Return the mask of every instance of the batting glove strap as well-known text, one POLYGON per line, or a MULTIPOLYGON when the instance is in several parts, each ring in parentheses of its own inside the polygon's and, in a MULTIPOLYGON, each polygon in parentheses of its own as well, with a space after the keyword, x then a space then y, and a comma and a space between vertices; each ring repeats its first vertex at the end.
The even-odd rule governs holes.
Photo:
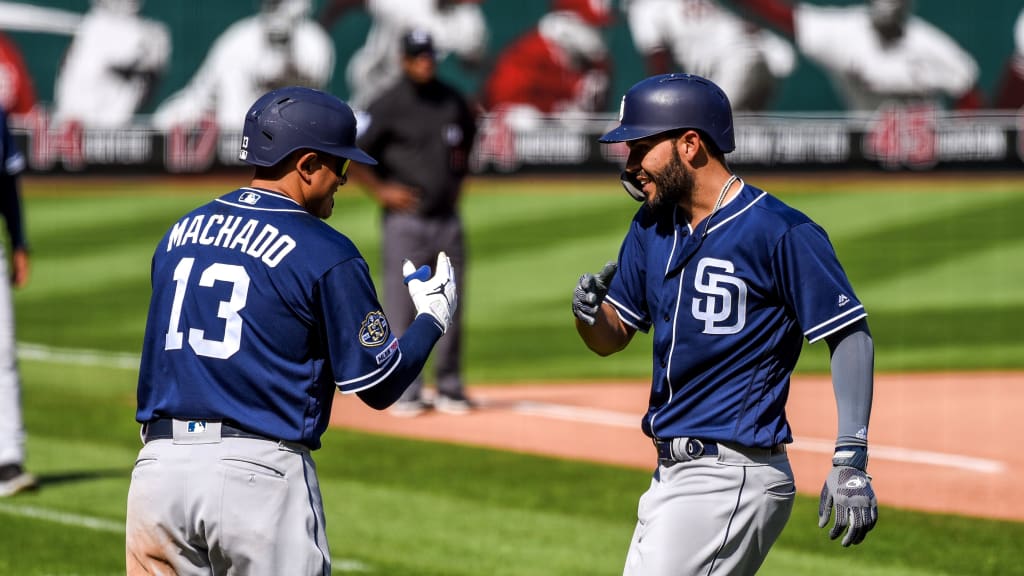
POLYGON ((436 321, 442 332, 446 332, 452 323, 453 316, 457 307, 457 296, 454 272, 449 259, 444 252, 440 252, 438 256, 437 265, 431 278, 429 267, 424 265, 418 268, 407 259, 403 264, 403 272, 404 278, 418 315, 426 314, 430 316, 436 321))
POLYGON ((617 264, 609 261, 598 275, 587 273, 582 275, 574 292, 572 304, 573 314, 586 324, 593 326, 599 309, 608 291, 611 281, 617 270, 617 264))
POLYGON ((818 515, 818 526, 823 529, 828 523, 834 509, 835 521, 828 538, 835 540, 845 531, 846 534, 841 543, 844 547, 861 543, 877 521, 878 514, 876 497, 871 485, 871 477, 858 468, 847 466, 833 466, 821 492, 818 515))
POLYGON ((832 459, 833 466, 849 466, 866 472, 868 460, 867 446, 847 445, 845 446, 837 446, 832 459))

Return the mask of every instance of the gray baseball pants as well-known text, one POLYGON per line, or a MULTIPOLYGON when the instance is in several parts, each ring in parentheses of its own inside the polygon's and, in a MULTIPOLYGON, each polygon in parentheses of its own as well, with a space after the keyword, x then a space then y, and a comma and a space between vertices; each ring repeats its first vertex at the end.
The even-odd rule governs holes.
MULTIPOLYGON (((462 318, 466 303, 466 253, 462 223, 458 216, 439 218, 429 218, 403 213, 384 213, 382 226, 383 278, 385 312, 393 330, 400 335, 414 320, 416 312, 401 272, 403 261, 409 258, 417 267, 427 264, 434 272, 438 251, 446 251, 453 265, 458 293, 458 303, 452 325, 436 345, 431 356, 438 390, 441 395, 463 395, 463 384, 461 376, 462 318)), ((406 390, 401 400, 413 400, 421 398, 423 384, 422 373, 406 390)))
POLYGON ((283 575, 324 576, 330 574, 330 554, 325 531, 325 520, 315 464, 306 448, 300 445, 252 438, 220 437, 220 430, 212 424, 202 434, 174 432, 174 438, 149 441, 140 451, 133 470, 127 501, 126 540, 127 575, 158 574, 185 576, 279 576, 283 575))
POLYGON ((752 575, 756 573, 788 520, 795 497, 794 477, 786 454, 719 444, 720 455, 681 462, 661 461, 647 490, 639 500, 638 519, 623 571, 624 576, 677 576, 752 575))

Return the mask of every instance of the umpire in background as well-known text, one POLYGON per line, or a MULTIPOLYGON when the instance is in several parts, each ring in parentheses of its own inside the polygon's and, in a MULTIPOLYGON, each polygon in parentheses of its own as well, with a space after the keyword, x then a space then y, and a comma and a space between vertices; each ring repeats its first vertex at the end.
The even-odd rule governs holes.
MULTIPOLYGON (((414 318, 414 310, 404 293, 401 270, 404 257, 420 263, 440 251, 445 251, 460 274, 460 297, 464 298, 466 250, 458 203, 476 131, 476 116, 466 98, 436 76, 437 65, 432 37, 426 30, 413 29, 402 37, 402 78, 368 106, 358 145, 379 160, 376 166, 352 165, 351 172, 353 179, 367 186, 382 207, 383 288, 387 315, 397 332, 404 330, 414 318)), ((437 392, 433 407, 442 412, 460 414, 468 412, 472 406, 464 391, 461 373, 462 307, 456 311, 452 326, 438 343, 433 355, 437 392)), ((431 406, 422 398, 423 379, 422 374, 390 411, 395 416, 417 416, 431 406)))

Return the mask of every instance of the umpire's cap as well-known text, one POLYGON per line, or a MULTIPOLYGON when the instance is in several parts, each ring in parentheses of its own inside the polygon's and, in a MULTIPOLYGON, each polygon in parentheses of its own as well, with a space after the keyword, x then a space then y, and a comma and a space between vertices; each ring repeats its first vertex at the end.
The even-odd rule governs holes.
POLYGON ((412 58, 424 55, 435 56, 435 49, 432 36, 429 31, 419 28, 415 28, 405 33, 402 38, 402 52, 404 56, 412 58))
POLYGON ((239 159, 249 164, 257 166, 273 166, 294 151, 306 148, 374 166, 378 162, 356 146, 356 119, 350 107, 335 96, 306 87, 291 86, 274 90, 263 95, 251 106, 245 117, 239 159))
POLYGON ((679 129, 694 129, 706 134, 720 151, 726 153, 735 150, 735 145, 731 105, 726 95, 716 84, 705 78, 690 74, 665 74, 647 78, 633 85, 623 97, 620 109, 620 125, 602 136, 599 141, 604 143, 632 141, 679 129))

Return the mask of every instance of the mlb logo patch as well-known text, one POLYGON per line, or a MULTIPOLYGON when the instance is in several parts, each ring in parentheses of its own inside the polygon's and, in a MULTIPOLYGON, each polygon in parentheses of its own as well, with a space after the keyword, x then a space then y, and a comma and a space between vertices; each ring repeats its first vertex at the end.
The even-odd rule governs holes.
POLYGON ((389 346, 375 356, 376 360, 378 366, 381 365, 393 356, 393 354, 397 351, 399 347, 399 342, 396 338, 389 346))
POLYGON ((254 205, 260 200, 261 196, 256 193, 247 191, 242 193, 239 197, 239 201, 250 205, 254 205))
POLYGON ((207 425, 206 421, 187 421, 186 431, 191 434, 200 434, 206 431, 207 425))

